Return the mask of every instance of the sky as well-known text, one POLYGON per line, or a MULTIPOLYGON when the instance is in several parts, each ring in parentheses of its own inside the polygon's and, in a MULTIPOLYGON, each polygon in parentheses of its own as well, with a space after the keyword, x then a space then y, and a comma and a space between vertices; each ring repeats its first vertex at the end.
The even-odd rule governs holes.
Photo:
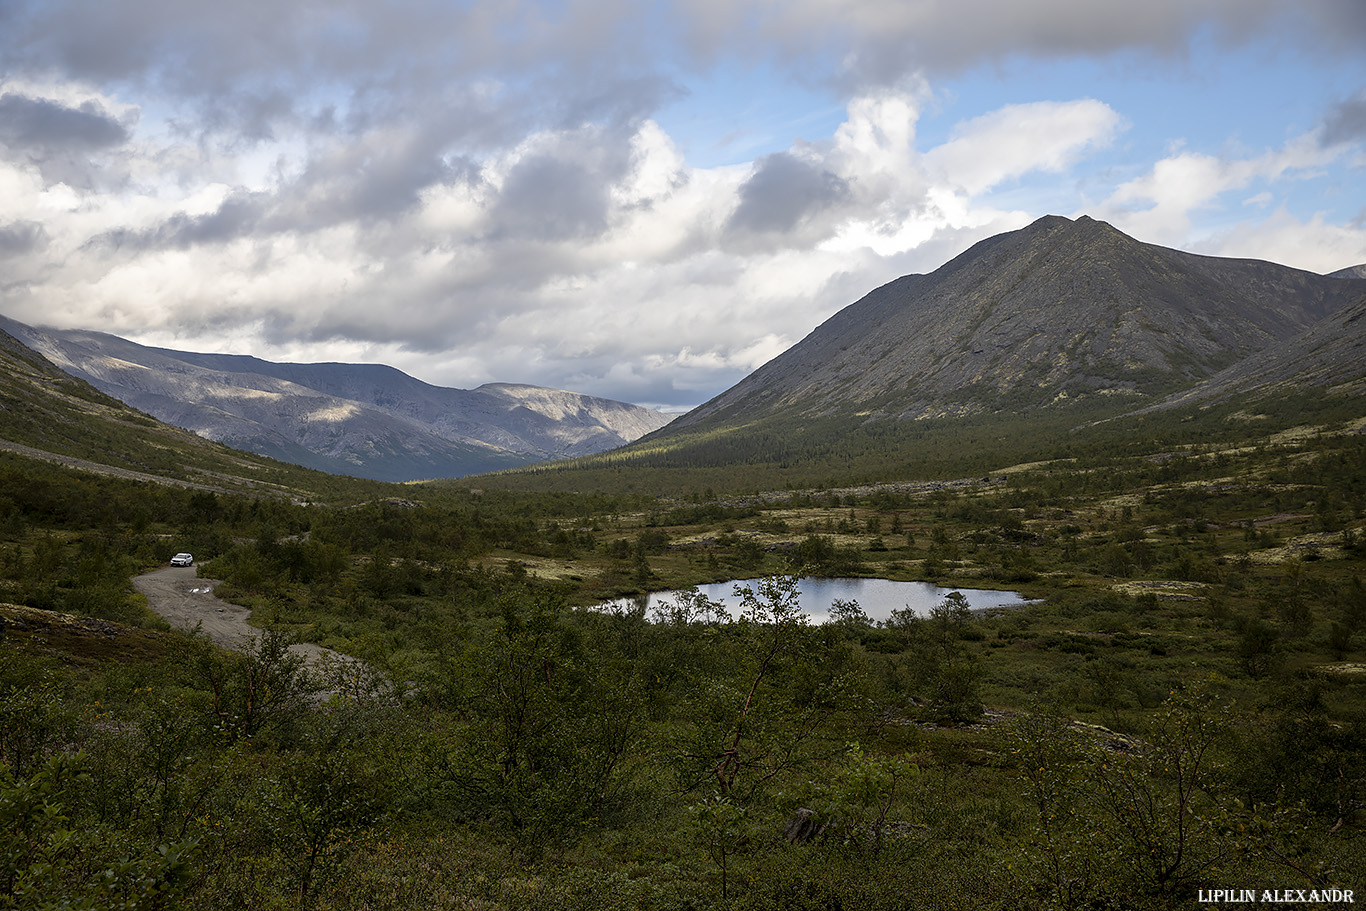
POLYGON ((1361 0, 640 0, 0 0, 0 313, 32 325, 99 330, 158 347, 249 354, 275 361, 386 363, 433 384, 469 388, 488 382, 533 383, 681 412, 718 394, 874 288, 906 273, 930 272, 977 241, 1051 215, 1097 217, 1140 240, 1204 254, 1262 259, 1323 273, 1366 262, 1366 3, 1361 0))

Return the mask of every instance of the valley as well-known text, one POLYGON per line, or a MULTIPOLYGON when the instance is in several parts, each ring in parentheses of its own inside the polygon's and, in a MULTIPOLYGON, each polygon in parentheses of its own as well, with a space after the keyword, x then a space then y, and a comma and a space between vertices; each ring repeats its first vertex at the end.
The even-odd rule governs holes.
POLYGON ((924 276, 909 276, 855 304, 733 389, 625 448, 472 477, 399 484, 326 474, 225 448, 137 413, 17 346, 1 346, 0 436, 18 443, 0 459, 0 809, 5 857, 25 856, 3 897, 56 894, 102 906, 217 908, 743 909, 1188 908, 1214 887, 1366 890, 1366 422, 1356 316, 1365 283, 1139 246, 1103 224, 1047 219, 924 276), (1029 603, 973 612, 955 599, 873 620, 858 603, 803 604, 796 577, 930 582, 944 590, 1019 591, 1029 603), (149 578, 177 587, 206 584, 270 644, 245 653, 172 629, 143 590, 149 578), (288 651, 292 642, 338 651, 371 670, 340 688, 288 651), (724 613, 693 586, 750 579, 724 613), (1003 352, 995 368, 972 359, 988 335, 1003 352), (684 594, 653 608, 630 598, 662 589, 684 594), (163 569, 175 551, 194 552, 196 569, 163 569), (1090 287, 1082 303, 1056 291, 1090 287))

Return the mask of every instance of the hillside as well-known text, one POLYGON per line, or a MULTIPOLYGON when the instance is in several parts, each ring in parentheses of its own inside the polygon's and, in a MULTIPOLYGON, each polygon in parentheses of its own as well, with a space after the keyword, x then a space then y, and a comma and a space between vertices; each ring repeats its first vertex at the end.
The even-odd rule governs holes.
POLYGON ((1271 346, 1233 365, 1193 388, 1171 395, 1153 407, 1163 409, 1228 400, 1236 396, 1255 399, 1291 390, 1320 389, 1328 394, 1360 397, 1366 389, 1366 293, 1361 299, 1283 343, 1271 346))
POLYGON ((391 481, 457 476, 613 449, 665 424, 669 417, 639 406, 538 387, 490 383, 471 391, 431 386, 388 366, 341 364, 279 364, 241 355, 202 354, 147 347, 103 333, 38 329, 0 318, 0 325, 62 368, 108 394, 166 422, 228 445, 328 472, 391 481))
POLYGON ((296 499, 318 499, 349 485, 342 481, 212 442, 178 428, 167 426, 66 373, 4 331, 0 329, 0 449, 28 458, 52 462, 99 474, 205 490, 296 499))
POLYGON ((1193 384, 1276 341, 1288 339, 1362 294, 1354 280, 1325 277, 1265 262, 1204 257, 1139 242, 1098 220, 1045 217, 1024 229, 983 240, 933 273, 898 278, 836 314, 796 345, 718 397, 674 422, 664 436, 698 425, 753 418, 790 410, 812 417, 855 410, 871 418, 917 418, 1039 406, 1082 398, 1163 394, 1193 384))
MULTIPOLYGON (((520 495, 453 484, 337 506, 200 493, 69 472, 0 452, 0 804, 37 849, 15 852, 18 882, 71 907, 430 909, 613 911, 743 908, 755 911, 1068 907, 1171 911, 1210 881, 1362 889, 1366 860, 1366 749, 1361 670, 1366 651, 1366 435, 1338 426, 1281 434, 1274 420, 1236 422, 1237 441, 1174 446, 1165 435, 1184 413, 1154 413, 1120 448, 1079 453, 1064 441, 1039 462, 946 483, 923 482, 903 464, 892 484, 721 497, 520 495), (157 626, 128 580, 183 549, 197 566, 159 575, 191 623, 249 611, 264 633, 257 645, 238 653, 157 626), (599 598, 723 581, 749 592, 724 612, 695 588, 651 609, 641 600, 587 611, 599 598), (867 587, 885 579, 932 593, 928 610, 893 605, 875 621, 867 587), (859 586, 857 599, 817 601, 788 573, 840 577, 859 586), (306 666, 292 658, 293 635, 365 662, 306 666), (977 588, 1020 591, 1027 603, 974 614, 961 605, 977 588), (1151 874, 1154 843, 1179 888, 1151 874)), ((7 413, 32 405, 21 426, 47 441, 185 460, 223 448, 156 424, 9 346, 3 368, 36 384, 0 384, 7 413), (67 384, 45 401, 40 382, 67 384)), ((653 485, 650 465, 620 466, 616 484, 653 485)), ((974 447, 957 444, 955 466, 973 464, 974 447)), ((752 486, 757 474, 731 465, 724 472, 752 486)))

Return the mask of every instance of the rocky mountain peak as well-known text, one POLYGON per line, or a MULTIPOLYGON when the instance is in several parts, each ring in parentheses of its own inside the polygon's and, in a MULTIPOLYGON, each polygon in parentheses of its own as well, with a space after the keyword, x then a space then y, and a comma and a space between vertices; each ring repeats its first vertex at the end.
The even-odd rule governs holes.
POLYGON ((908 418, 1042 405, 1096 395, 1153 395, 1186 387, 1279 339, 1289 338, 1351 300, 1350 284, 1267 262, 1204 257, 1136 241, 1101 220, 1047 216, 1020 230, 982 240, 931 274, 902 276, 834 315, 792 348, 720 396, 674 423, 676 429, 725 416, 791 409, 813 416, 851 410, 875 418, 908 418))

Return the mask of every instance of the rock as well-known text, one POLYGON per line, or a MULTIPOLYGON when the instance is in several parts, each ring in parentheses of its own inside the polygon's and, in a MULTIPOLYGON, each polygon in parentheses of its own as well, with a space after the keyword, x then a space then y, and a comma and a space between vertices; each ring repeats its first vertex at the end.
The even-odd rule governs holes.
POLYGON ((788 842, 794 844, 805 844, 818 839, 824 835, 828 824, 819 820, 814 811, 807 808, 799 808, 784 825, 782 831, 788 842))

